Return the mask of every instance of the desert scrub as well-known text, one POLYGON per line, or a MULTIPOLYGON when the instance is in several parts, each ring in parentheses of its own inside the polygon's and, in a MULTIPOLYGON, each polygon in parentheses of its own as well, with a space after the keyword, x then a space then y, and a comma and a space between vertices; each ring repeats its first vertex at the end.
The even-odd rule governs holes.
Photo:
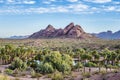
POLYGON ((99 72, 101 73, 99 74, 105 75, 107 72, 104 70, 103 70, 99 72))
POLYGON ((31 78, 38 78, 42 77, 42 74, 38 73, 32 73, 31 76, 31 78))
POLYGON ((52 78, 52 74, 47 74, 47 78, 52 78))
POLYGON ((52 80, 64 80, 64 78, 61 72, 55 71, 57 72, 53 73, 52 78, 52 80))
POLYGON ((12 75, 13 74, 13 70, 9 69, 6 69, 4 72, 9 75, 12 75))
POLYGON ((90 73, 88 72, 84 73, 82 73, 83 77, 87 78, 91 77, 90 73))
POLYGON ((8 76, 4 75, 1 75, 0 73, 0 80, 11 80, 8 76))

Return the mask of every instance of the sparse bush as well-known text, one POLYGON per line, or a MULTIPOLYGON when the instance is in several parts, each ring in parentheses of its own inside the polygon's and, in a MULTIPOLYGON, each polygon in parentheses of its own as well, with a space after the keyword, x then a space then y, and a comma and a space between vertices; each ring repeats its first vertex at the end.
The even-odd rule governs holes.
POLYGON ((6 74, 11 75, 13 74, 13 70, 7 69, 5 71, 6 74))
POLYGON ((25 70, 27 68, 27 64, 20 59, 21 58, 16 57, 9 67, 10 69, 15 70, 13 69, 25 70))
POLYGON ((74 67, 76 69, 82 68, 83 67, 82 63, 78 62, 74 67))
POLYGON ((47 63, 42 63, 35 69, 37 73, 38 72, 45 74, 48 73, 53 73, 54 71, 54 70, 51 64, 47 63))
POLYGON ((64 78, 61 72, 55 72, 54 74, 53 72, 52 79, 53 80, 64 80, 64 78))
POLYGON ((48 74, 47 77, 48 78, 52 78, 52 74, 48 74))
POLYGON ((42 77, 42 74, 38 73, 35 73, 31 75, 31 78, 38 78, 42 77))
POLYGON ((105 72, 107 71, 103 70, 99 72, 103 75, 107 73, 105 72))
POLYGON ((86 72, 87 73, 82 73, 83 77, 87 78, 91 77, 90 73, 86 72))

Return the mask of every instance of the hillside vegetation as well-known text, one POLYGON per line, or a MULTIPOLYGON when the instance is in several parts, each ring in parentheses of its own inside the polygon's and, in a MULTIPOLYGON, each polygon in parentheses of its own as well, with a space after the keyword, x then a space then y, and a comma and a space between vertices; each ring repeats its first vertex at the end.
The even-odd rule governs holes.
POLYGON ((46 38, 48 39, 22 39, 18 40, 14 39, 0 39, 0 46, 3 46, 7 44, 13 44, 15 46, 24 46, 28 47, 27 46, 31 47, 40 48, 54 48, 54 49, 62 47, 64 48, 68 48, 67 47, 75 49, 76 48, 80 48, 95 49, 102 49, 106 48, 113 49, 119 49, 120 47, 120 40, 110 40, 94 39, 78 39, 64 38, 65 39, 59 38, 48 38, 50 39, 46 38))
POLYGON ((1 39, 0 42, 0 71, 2 74, 2 78, 6 78, 5 80, 10 80, 3 75, 7 75, 9 79, 16 80, 20 80, 33 80, 37 78, 39 80, 80 80, 89 79, 91 80, 100 78, 100 80, 111 80, 107 77, 108 75, 117 76, 118 79, 115 80, 119 80, 120 78, 119 73, 120 75, 120 40, 111 40, 111 41, 96 39, 97 40, 89 39, 75 39, 67 38, 63 39, 57 38, 53 38, 51 39, 31 39, 15 40, 1 39), (117 75, 112 75, 115 74, 117 75), (93 77, 96 76, 98 77, 93 77))

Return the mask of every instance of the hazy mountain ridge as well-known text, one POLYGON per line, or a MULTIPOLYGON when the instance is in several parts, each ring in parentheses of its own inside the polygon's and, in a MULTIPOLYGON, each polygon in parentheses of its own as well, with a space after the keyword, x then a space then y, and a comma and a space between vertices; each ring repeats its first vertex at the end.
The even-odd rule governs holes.
POLYGON ((9 39, 24 39, 29 37, 29 35, 22 36, 18 36, 14 35, 15 36, 10 36, 9 39))
POLYGON ((92 34, 99 38, 106 39, 110 39, 111 40, 116 39, 120 39, 120 30, 113 33, 113 32, 109 30, 105 32, 95 33, 92 34))

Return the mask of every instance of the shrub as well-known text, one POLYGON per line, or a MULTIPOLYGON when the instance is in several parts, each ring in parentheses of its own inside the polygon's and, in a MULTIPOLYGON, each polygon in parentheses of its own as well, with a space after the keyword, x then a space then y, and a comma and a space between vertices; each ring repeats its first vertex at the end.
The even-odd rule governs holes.
POLYGON ((20 76, 19 72, 20 73, 21 72, 17 69, 16 68, 13 72, 13 76, 16 77, 20 76))
POLYGON ((42 77, 42 74, 38 73, 34 73, 36 74, 32 74, 31 77, 32 78, 38 78, 42 77))
POLYGON ((60 72, 66 73, 64 72, 70 72, 71 71, 72 63, 73 62, 71 57, 68 55, 67 54, 65 55, 60 54, 58 51, 54 51, 54 52, 50 54, 46 54, 45 57, 44 61, 42 62, 47 63, 45 62, 50 63, 51 63, 52 67, 60 72))
POLYGON ((52 80, 64 80, 64 78, 61 72, 55 72, 52 76, 52 80))
POLYGON ((51 64, 49 63, 41 63, 35 70, 38 72, 45 74, 48 73, 53 73, 54 71, 54 70, 51 64))
POLYGON ((96 67, 97 65, 96 64, 92 62, 89 62, 85 64, 85 67, 96 67))
POLYGON ((30 72, 32 78, 35 78, 35 72, 32 68, 30 72))
POLYGON ((107 73, 105 72, 107 71, 103 70, 99 72, 103 75, 107 73))
POLYGON ((5 71, 6 74, 11 75, 13 74, 13 70, 7 69, 5 71))
POLYGON ((48 78, 52 78, 52 74, 48 74, 47 77, 48 78))
POLYGON ((27 64, 23 62, 20 58, 16 57, 18 58, 15 58, 14 60, 9 67, 9 68, 13 70, 16 69, 25 70, 27 68, 27 64))
POLYGON ((63 73, 70 73, 71 69, 70 65, 68 64, 64 61, 59 65, 58 71, 59 71, 63 73))
POLYGON ((87 72, 82 74, 83 76, 84 77, 89 78, 91 76, 90 73, 87 72))
POLYGON ((74 67, 76 69, 82 68, 83 67, 82 63, 78 62, 74 67))

